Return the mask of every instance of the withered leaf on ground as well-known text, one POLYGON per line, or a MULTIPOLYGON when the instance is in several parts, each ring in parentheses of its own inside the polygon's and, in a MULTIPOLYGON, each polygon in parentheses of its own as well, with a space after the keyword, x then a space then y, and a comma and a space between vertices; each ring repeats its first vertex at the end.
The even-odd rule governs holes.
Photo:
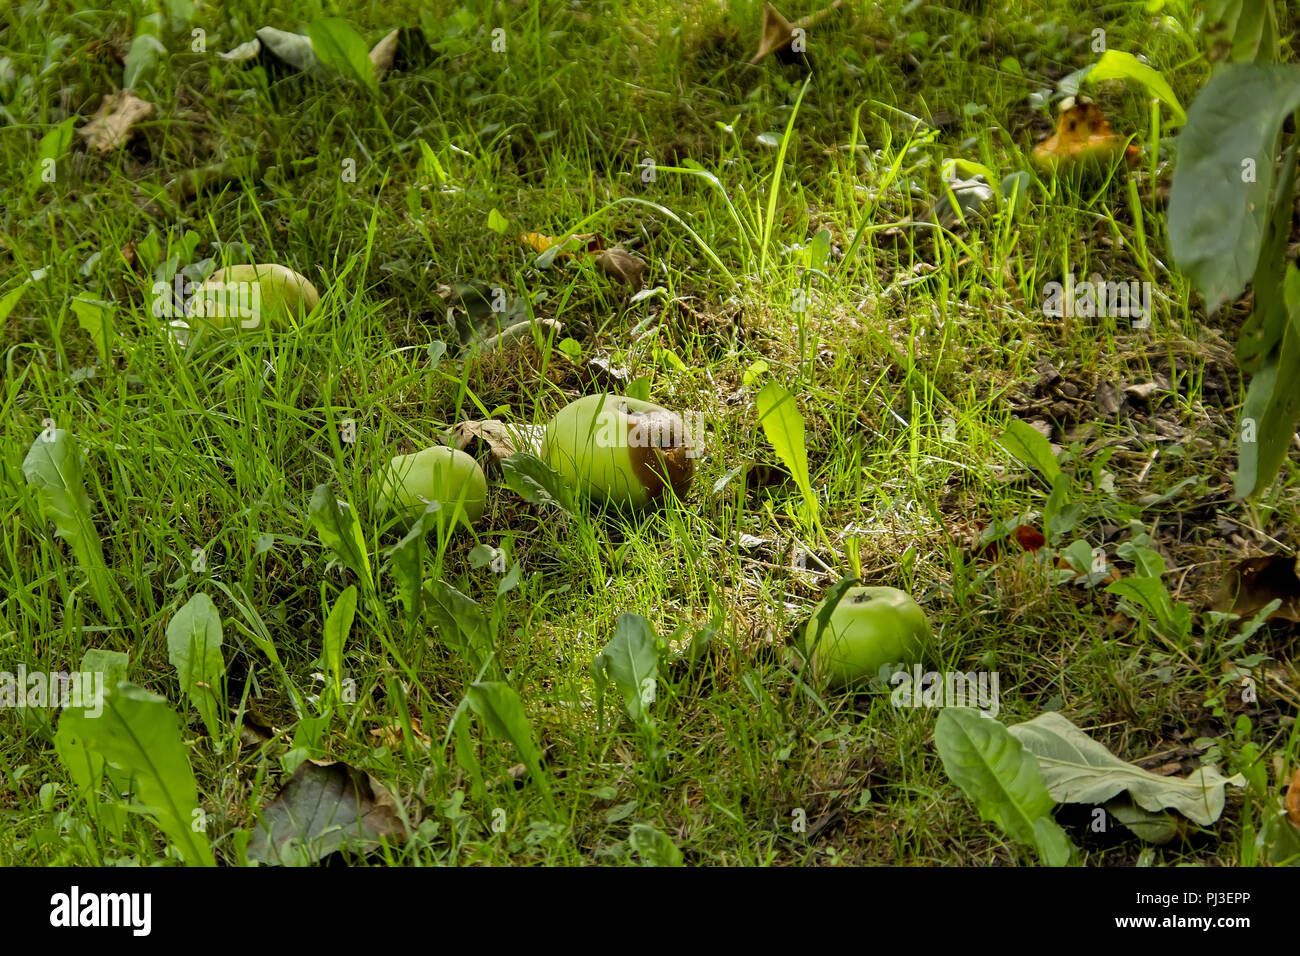
POLYGON ((395 28, 379 41, 370 51, 369 56, 374 70, 375 80, 379 79, 392 67, 398 46, 399 30, 395 28))
POLYGON ((1040 169, 1053 171, 1062 167, 1080 163, 1099 166, 1108 166, 1122 157, 1130 166, 1139 160, 1141 153, 1137 146, 1127 144, 1126 138, 1115 134, 1099 106, 1081 97, 1062 101, 1056 130, 1033 149, 1032 158, 1034 165, 1040 169))
MULTIPOLYGON (((404 729, 400 719, 395 719, 382 727, 370 729, 370 736, 376 739, 378 743, 395 751, 403 749, 406 744, 406 739, 404 729)), ((409 717, 410 732, 414 740, 419 746, 427 749, 432 744, 432 739, 423 731, 418 717, 409 717)))
POLYGON ((1032 526, 1021 524, 1008 530, 996 525, 984 531, 972 546, 970 555, 974 558, 985 558, 991 560, 996 560, 1005 546, 1014 545, 1015 550, 1035 553, 1046 544, 1046 539, 1042 532, 1032 526))
POLYGON ((154 111, 154 105, 135 96, 134 91, 127 89, 106 95, 94 117, 78 130, 78 134, 87 139, 88 145, 102 153, 124 145, 130 137, 134 124, 152 115, 154 111))
POLYGON ((485 454, 489 456, 492 464, 498 464, 501 460, 522 452, 538 457, 541 435, 545 426, 507 423, 497 419, 465 421, 458 423, 451 428, 449 435, 449 445, 465 452, 482 461, 485 454))
POLYGON ((1244 617, 1252 615, 1274 600, 1281 600, 1281 605, 1267 617, 1300 623, 1300 580, 1297 576, 1295 557, 1275 554, 1253 557, 1240 561, 1224 577, 1212 609, 1217 611, 1233 613, 1244 617))
POLYGON ((303 762, 273 800, 265 806, 248 848, 248 858, 256 862, 274 865, 303 865, 316 862, 342 848, 366 853, 380 846, 382 841, 399 842, 409 836, 394 797, 385 787, 368 774, 345 763, 309 760, 303 762))
POLYGON ((796 29, 805 31, 839 7, 843 0, 835 0, 829 6, 794 22, 789 21, 770 3, 764 4, 759 50, 751 59, 750 64, 756 63, 768 55, 775 53, 779 58, 793 54, 800 54, 805 51, 793 49, 796 29))
POLYGON ((594 389, 605 392, 622 393, 627 386, 631 375, 626 368, 614 366, 606 356, 597 355, 589 358, 584 365, 584 369, 594 389))
POLYGON ((644 261, 620 248, 614 247, 600 254, 596 260, 597 265, 607 274, 620 283, 639 288, 644 285, 643 277, 649 266, 644 261))

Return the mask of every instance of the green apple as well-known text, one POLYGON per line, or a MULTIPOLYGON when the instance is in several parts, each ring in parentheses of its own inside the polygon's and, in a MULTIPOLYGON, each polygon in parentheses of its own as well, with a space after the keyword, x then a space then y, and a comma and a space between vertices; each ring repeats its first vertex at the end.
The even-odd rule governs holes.
POLYGON ((319 293, 305 277, 279 264, 246 264, 219 269, 196 289, 187 306, 187 317, 191 324, 198 319, 217 327, 259 329, 264 319, 273 328, 283 326, 308 314, 319 301, 319 293))
POLYGON ((466 452, 443 446, 435 446, 415 453, 394 457, 378 476, 378 499, 381 510, 394 512, 409 521, 419 516, 430 502, 438 501, 442 513, 449 517, 459 504, 461 509, 460 522, 468 527, 480 518, 485 508, 487 492, 486 477, 478 462, 466 452))
POLYGON ((804 629, 804 649, 808 654, 814 677, 832 687, 863 683, 876 676, 883 665, 894 663, 919 664, 930 648, 932 633, 923 611, 907 593, 892 587, 857 586, 849 589, 834 608, 824 630, 819 629, 818 617, 826 602, 818 605, 804 629))
POLYGON ((662 407, 643 400, 606 394, 585 396, 562 408, 546 427, 540 445, 541 458, 568 480, 573 487, 599 505, 638 509, 661 503, 670 492, 681 499, 689 490, 699 450, 695 435, 688 432, 682 417, 662 407))

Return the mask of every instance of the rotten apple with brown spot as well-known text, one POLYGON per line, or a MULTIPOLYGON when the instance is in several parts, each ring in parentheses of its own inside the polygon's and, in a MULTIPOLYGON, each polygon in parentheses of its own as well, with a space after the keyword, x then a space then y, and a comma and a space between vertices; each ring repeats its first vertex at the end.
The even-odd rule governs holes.
POLYGON ((699 437, 682 416, 651 402, 608 394, 581 397, 561 410, 546 427, 541 444, 541 457, 577 490, 597 504, 636 509, 657 506, 670 496, 685 497, 691 483, 700 449, 699 437))

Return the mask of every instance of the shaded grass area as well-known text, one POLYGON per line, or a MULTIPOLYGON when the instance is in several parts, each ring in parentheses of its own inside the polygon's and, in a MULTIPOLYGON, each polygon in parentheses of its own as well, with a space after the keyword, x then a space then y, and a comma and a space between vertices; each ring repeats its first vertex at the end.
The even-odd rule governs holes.
MULTIPOLYGON (((635 860, 628 827, 647 822, 672 838, 690 863, 1027 863, 947 780, 932 746, 933 711, 893 708, 888 694, 816 695, 798 678, 785 638, 832 582, 849 573, 916 594, 937 633, 938 669, 999 671, 1006 724, 1058 708, 1126 759, 1191 772, 1210 743, 1231 767, 1234 720, 1245 712, 1266 760, 1294 766, 1299 678, 1285 625, 1258 633, 1260 701, 1242 702, 1213 629, 1180 647, 1118 612, 1112 595, 1056 584, 1046 555, 975 560, 969 543, 982 527, 1042 511, 1047 489, 995 443, 1009 418, 1043 419, 1085 491, 1078 537, 1114 552, 1138 520, 1166 552, 1174 597, 1202 608, 1230 559, 1294 543, 1295 471, 1288 466, 1261 502, 1232 502, 1233 427, 1241 386, 1229 347, 1244 308, 1209 319, 1169 261, 1163 222, 1171 153, 1139 91, 1114 83, 1093 90, 1114 124, 1145 151, 1138 167, 1094 179, 1034 179, 1023 215, 986 215, 953 232, 928 226, 944 160, 958 156, 1010 174, 1054 124, 1050 106, 1029 100, 1093 59, 1093 29, 1161 69, 1185 104, 1210 73, 1191 15, 1126 3, 1086 16, 1066 3, 992 4, 981 14, 931 5, 849 4, 810 31, 807 63, 747 62, 757 45, 759 7, 749 4, 292 4, 232 3, 196 14, 208 50, 194 53, 179 34, 156 80, 136 90, 157 108, 125 148, 100 157, 75 144, 55 183, 28 185, 40 135, 117 87, 133 26, 121 12, 48 2, 4 12, 3 152, 10 175, 0 220, 4 291, 28 271, 46 269, 3 325, 0 662, 71 668, 91 646, 131 652, 131 678, 181 705, 163 636, 171 614, 199 589, 214 597, 227 628, 230 703, 273 732, 260 743, 233 726, 219 749, 193 719, 186 734, 218 857, 237 861, 239 839, 281 782, 281 757, 293 745, 367 769, 428 824, 389 862, 590 862, 635 860), (632 522, 590 514, 565 518, 495 488, 475 533, 441 541, 427 571, 495 611, 498 662, 538 732, 561 811, 552 818, 503 741, 475 741, 490 788, 475 793, 443 735, 474 671, 434 638, 431 621, 403 622, 389 587, 384 608, 361 607, 346 660, 357 701, 314 737, 298 733, 288 696, 246 635, 264 626, 299 689, 316 693, 324 614, 349 581, 309 529, 306 502, 320 482, 357 507, 372 555, 400 538, 370 506, 369 477, 392 456, 436 443, 453 422, 492 416, 538 424, 591 385, 588 356, 648 379, 657 403, 702 412, 710 432, 691 498, 632 522), (297 330, 173 343, 150 310, 151 279, 132 260, 151 229, 196 260, 232 249, 297 269, 322 289, 324 305, 297 330), (25 488, 21 460, 47 419, 77 435, 107 560, 132 615, 107 626, 25 488), (298 32, 319 15, 346 15, 373 42, 394 26, 422 26, 429 48, 410 41, 379 94, 216 58, 267 25, 298 32), (644 615, 679 647, 710 629, 709 653, 669 665, 655 702, 660 759, 628 725, 598 721, 588 666, 626 611, 644 615), (770 379, 797 395, 826 538, 806 534, 795 487, 723 479, 737 464, 776 462, 755 418, 754 395, 770 379), (438 287, 471 279, 527 300, 527 314, 563 322, 564 333, 484 357, 460 350, 438 287), (517 233, 563 234, 580 226, 642 256, 661 294, 638 300, 582 258, 541 270, 517 233), (1152 283, 1150 329, 1111 319, 1045 317, 1044 284, 1091 273, 1152 283), (119 340, 105 363, 70 308, 74 295, 114 301, 119 340), (498 575, 468 561, 475 542, 497 546, 523 571, 519 588, 497 598, 498 575), (832 255, 819 273, 800 266, 799 251, 826 228, 832 255), (807 77, 766 231, 779 142, 807 77), (384 655, 384 637, 410 653, 414 683, 384 655), (486 226, 492 208, 509 222, 503 235, 486 226), (355 445, 339 438, 345 418, 356 420, 355 445)), ((4 863, 153 861, 162 845, 142 820, 111 841, 78 813, 50 747, 51 715, 0 711, 4 863)), ((1243 798, 1234 790, 1220 824, 1155 850, 1161 863, 1239 861, 1243 798)), ((1134 863, 1141 843, 1071 826, 1090 864, 1134 863)))

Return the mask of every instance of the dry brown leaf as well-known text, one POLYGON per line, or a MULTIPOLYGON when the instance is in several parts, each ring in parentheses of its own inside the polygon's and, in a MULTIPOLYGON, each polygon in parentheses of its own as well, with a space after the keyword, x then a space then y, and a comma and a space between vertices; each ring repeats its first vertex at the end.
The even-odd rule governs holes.
POLYGON ((1121 157, 1132 166, 1140 157, 1140 149, 1134 145, 1127 145, 1125 138, 1115 134, 1100 108, 1093 102, 1081 98, 1076 101, 1069 99, 1062 101, 1057 127, 1054 133, 1034 148, 1032 158, 1035 166, 1047 170, 1055 170, 1063 166, 1079 163, 1107 166, 1121 157))
POLYGON ((308 760, 300 764, 290 779, 264 808, 248 848, 248 858, 257 862, 278 865, 319 861, 339 849, 365 853, 379 847, 383 841, 400 842, 409 832, 394 795, 370 774, 341 762, 308 760))
POLYGON ((520 452, 538 456, 543 425, 510 424, 496 419, 483 420, 460 422, 451 428, 448 437, 450 446, 464 451, 481 460, 486 452, 492 463, 498 463, 503 459, 520 452))
POLYGON ((997 560, 1005 546, 1011 542, 1021 551, 1035 553, 1046 544, 1046 540, 1042 532, 1032 526, 1020 524, 1004 536, 981 542, 977 540, 971 547, 971 558, 985 558, 991 560, 997 560))
POLYGON ((758 50, 750 60, 751 64, 760 60, 769 53, 784 55, 794 52, 802 53, 804 51, 793 51, 794 31, 801 30, 806 31, 817 22, 840 6, 841 0, 837 0, 828 7, 792 23, 770 4, 763 4, 763 20, 762 35, 758 42, 758 50))
POLYGON ((794 25, 787 21, 770 3, 764 5, 762 18, 761 35, 758 52, 751 58, 751 64, 757 62, 774 51, 788 48, 792 42, 794 34, 794 25))
MULTIPOLYGON (((402 749, 405 745, 405 738, 402 725, 399 720, 394 720, 382 727, 372 729, 369 734, 377 739, 378 743, 394 751, 402 749)), ((423 732, 419 719, 411 716, 410 721, 411 734, 421 746, 428 748, 432 742, 430 736, 423 732)))
POLYGON ((597 265, 607 274, 619 282, 640 289, 644 284, 643 277, 649 266, 644 261, 620 248, 615 247, 602 253, 596 260, 597 265))
POLYGON ((392 66, 398 45, 399 29, 394 29, 379 41, 371 50, 369 56, 373 66, 375 79, 379 80, 392 66))
POLYGON ((622 393, 630 379, 630 373, 626 368, 614 366, 606 356, 597 355, 588 359, 584 366, 586 377, 595 389, 603 392, 614 393, 622 393))
POLYGON ((796 30, 807 30, 840 6, 842 0, 835 0, 829 6, 792 23, 787 19, 769 3, 764 4, 759 50, 751 59, 750 64, 756 63, 771 53, 786 54, 804 51, 792 51, 796 30))
POLYGON ((1267 619, 1300 622, 1300 578, 1297 574, 1295 557, 1275 554, 1253 557, 1241 561, 1225 575, 1213 606, 1213 610, 1232 613, 1245 617, 1252 615, 1274 600, 1281 600, 1281 604, 1267 619))
POLYGON ((89 146, 103 153, 123 145, 129 138, 134 124, 154 113, 154 105, 135 96, 133 90, 127 89, 106 95, 95 116, 76 132, 86 138, 89 146))

